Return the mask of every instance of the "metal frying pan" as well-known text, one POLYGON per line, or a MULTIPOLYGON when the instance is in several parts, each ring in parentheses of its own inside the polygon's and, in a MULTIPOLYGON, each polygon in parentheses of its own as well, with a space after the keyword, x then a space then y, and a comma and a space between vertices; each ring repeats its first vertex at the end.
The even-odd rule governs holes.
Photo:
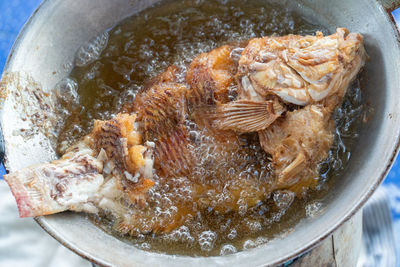
MULTIPOLYGON (((72 213, 66 213, 36 218, 39 224, 50 234, 63 244, 84 257, 101 265, 130 266, 135 265, 140 266, 157 265, 170 266, 216 265, 255 266, 280 264, 309 250, 325 238, 358 211, 385 177, 395 158, 399 147, 400 120, 400 61, 399 36, 388 11, 399 5, 400 1, 354 0, 319 1, 315 0, 299 0, 295 1, 275 1, 289 6, 306 16, 311 15, 317 19, 320 24, 332 31, 338 26, 344 26, 353 31, 362 33, 365 38, 366 48, 370 58, 366 68, 367 81, 363 88, 373 114, 361 132, 359 140, 345 173, 336 183, 333 190, 324 198, 325 212, 314 218, 307 218, 294 226, 293 231, 260 247, 230 255, 215 257, 192 257, 167 255, 142 251, 107 234, 95 226, 83 215, 72 213)), ((51 100, 45 98, 43 92, 50 92, 58 81, 67 76, 71 68, 64 62, 71 62, 77 49, 83 44, 128 16, 134 14, 158 1, 154 0, 46 0, 33 15, 20 34, 10 54, 1 83, 2 111, 0 117, 5 147, 5 168, 10 172, 32 164, 48 161, 56 157, 48 132, 58 121, 53 112, 51 100), (21 132, 21 128, 30 130, 21 132)))

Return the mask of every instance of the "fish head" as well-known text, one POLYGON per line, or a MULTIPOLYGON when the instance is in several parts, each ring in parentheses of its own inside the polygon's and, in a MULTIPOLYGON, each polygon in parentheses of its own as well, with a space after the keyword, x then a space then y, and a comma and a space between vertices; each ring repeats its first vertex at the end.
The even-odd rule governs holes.
POLYGON ((259 100, 272 93, 280 97, 284 102, 303 106, 316 103, 334 94, 344 95, 349 85, 364 64, 366 56, 364 48, 362 35, 358 33, 350 33, 346 28, 338 28, 336 33, 326 36, 319 32, 314 36, 289 35, 284 37, 267 37, 254 39, 250 41, 247 47, 243 50, 239 64, 237 77, 240 86, 239 97, 243 99, 259 100))

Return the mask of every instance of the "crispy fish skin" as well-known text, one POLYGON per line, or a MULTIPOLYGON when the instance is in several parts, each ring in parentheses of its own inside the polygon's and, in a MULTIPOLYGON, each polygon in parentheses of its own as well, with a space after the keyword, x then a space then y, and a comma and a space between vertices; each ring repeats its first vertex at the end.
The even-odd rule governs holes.
MULTIPOLYGON (((188 133, 184 123, 188 115, 186 100, 185 95, 188 89, 185 85, 176 82, 172 82, 168 79, 158 78, 151 86, 140 92, 134 104, 134 110, 137 112, 140 123, 141 130, 144 134, 144 139, 155 143, 154 154, 155 164, 155 168, 162 172, 162 174, 167 176, 186 175, 189 173, 193 160, 193 156, 190 150, 188 149, 189 139, 188 133)), ((170 74, 162 73, 160 77, 166 76, 170 74)))
POLYGON ((128 196, 132 203, 143 203, 145 199, 144 195, 151 186, 154 185, 153 176, 153 148, 145 145, 135 123, 136 118, 136 114, 117 114, 113 119, 106 121, 100 121, 96 120, 94 124, 94 128, 92 133, 93 137, 93 145, 100 158, 103 151, 106 154, 102 160, 106 163, 107 173, 112 175, 118 179, 122 190, 129 192, 128 196))
POLYGON ((90 203, 89 199, 97 192, 105 178, 101 175, 103 168, 103 163, 94 157, 94 152, 89 145, 91 141, 89 137, 88 138, 69 149, 67 153, 60 159, 52 162, 29 167, 3 176, 8 183, 15 198, 18 206, 20 217, 26 217, 46 215, 68 210, 92 212, 98 210, 90 203))
POLYGON ((290 35, 282 37, 265 37, 251 40, 243 52, 239 62, 239 69, 237 77, 242 84, 240 95, 247 98, 252 92, 263 98, 271 93, 279 96, 286 102, 298 105, 305 105, 315 103, 334 94, 344 94, 350 83, 365 63, 366 55, 363 44, 363 37, 357 33, 350 33, 346 28, 338 28, 336 33, 325 37, 320 31, 314 36, 308 36, 290 35))
POLYGON ((207 53, 203 53, 196 57, 190 65, 187 73, 186 80, 191 89, 187 92, 187 99, 190 106, 194 112, 198 111, 203 117, 199 123, 206 126, 220 130, 231 130, 243 133, 257 131, 267 128, 271 123, 285 111, 285 107, 280 102, 277 98, 272 98, 266 102, 264 98, 257 97, 253 98, 246 98, 233 102, 229 102, 229 89, 236 84, 235 76, 238 69, 238 64, 234 57, 233 53, 235 49, 243 49, 226 45, 215 49, 207 53), (215 122, 210 124, 206 120, 212 120, 215 122))
MULTIPOLYGON (((217 169, 212 171, 215 175, 210 177, 200 174, 194 174, 196 168, 201 167, 198 153, 205 153, 209 150, 225 158, 219 158, 223 161, 230 161, 232 153, 242 148, 243 144, 233 131, 215 130, 208 122, 207 112, 220 103, 226 103, 228 98, 228 89, 234 81, 235 64, 230 57, 232 47, 224 46, 202 54, 195 58, 189 68, 186 78, 189 88, 175 81, 175 79, 165 79, 157 77, 170 77, 169 70, 155 78, 149 87, 143 89, 136 98, 134 111, 138 114, 139 121, 147 140, 155 140, 155 167, 159 175, 159 182, 163 184, 167 183, 170 177, 179 177, 184 179, 190 184, 192 201, 184 204, 172 204, 180 207, 174 217, 174 225, 178 225, 186 215, 194 215, 199 211, 211 209, 219 213, 237 212, 241 206, 252 207, 264 199, 269 194, 268 185, 256 179, 249 179, 237 180, 239 172, 228 176, 217 169), (190 138, 187 122, 192 120, 202 135, 201 140, 194 140, 190 138), (230 197, 223 200, 218 198, 224 194, 229 194, 230 197), (204 151, 197 145, 204 146, 204 151), (193 210, 193 202, 197 208, 193 210)), ((166 230, 165 226, 160 225, 155 231, 166 230)), ((274 108, 271 102, 262 108, 274 108)), ((217 164, 213 161, 208 164, 217 164)))
MULTIPOLYGON (((97 121, 93 133, 89 135, 67 150, 66 154, 59 159, 48 163, 31 166, 4 176, 16 199, 19 211, 21 217, 38 216, 56 213, 67 210, 97 213, 104 196, 102 192, 105 183, 110 180, 120 180, 119 195, 123 195, 128 191, 139 199, 155 183, 151 181, 152 173, 148 174, 148 164, 152 170, 152 159, 147 157, 143 151, 133 159, 128 148, 143 146, 136 144, 141 142, 132 125, 135 119, 135 115, 119 114, 109 121, 97 121), (133 177, 137 177, 135 183, 131 181, 133 177)), ((147 146, 145 150, 152 150, 147 146)))
MULTIPOLYGON (((338 28, 336 33, 325 37, 321 32, 317 32, 316 36, 307 36, 291 35, 279 37, 267 37, 251 39, 242 52, 239 62, 238 71, 236 77, 239 85, 238 102, 243 100, 261 102, 275 95, 287 103, 303 106, 318 103, 322 101, 330 104, 332 110, 338 105, 350 84, 365 63, 367 57, 364 49, 362 36, 357 33, 350 33, 344 28, 338 28), (338 103, 331 101, 336 95, 338 103)), ((222 129, 230 129, 240 132, 253 132, 256 124, 261 131, 267 127, 278 117, 260 108, 255 109, 251 107, 254 103, 249 103, 249 107, 231 103, 220 106, 217 110, 215 126, 222 129), (241 114, 241 120, 237 120, 237 114, 241 114)), ((279 115, 284 114, 283 110, 279 115)))
POLYGON ((275 173, 278 177, 276 188, 281 189, 289 188, 299 195, 306 189, 316 184, 319 176, 317 164, 326 158, 333 141, 333 124, 332 113, 341 102, 351 82, 363 66, 367 56, 364 49, 362 36, 357 33, 350 33, 344 28, 338 28, 336 33, 325 37, 320 31, 314 36, 305 36, 291 35, 279 37, 266 37, 252 39, 244 49, 239 60, 238 72, 236 76, 239 85, 238 100, 218 106, 214 124, 216 128, 233 130, 239 133, 258 131, 261 146, 271 156, 275 169, 275 173), (289 105, 301 105, 294 110, 286 112, 285 104, 278 113, 271 109, 261 108, 270 98, 273 94, 289 105))
POLYGON ((187 110, 185 96, 187 89, 183 84, 171 82, 155 84, 139 96, 140 100, 135 101, 135 110, 142 125, 144 135, 146 140, 152 140, 155 136, 165 132, 166 134, 174 130, 176 126, 184 123, 187 115, 187 110))
POLYGON ((186 77, 186 81, 190 88, 187 94, 188 103, 193 106, 205 105, 213 105, 216 103, 226 103, 229 101, 228 94, 229 87, 233 84, 235 80, 234 76, 236 72, 237 65, 230 55, 234 47, 232 46, 227 45, 216 48, 207 53, 202 53, 193 60, 188 69, 186 77))
POLYGON ((145 167, 146 162, 143 155, 147 148, 142 145, 142 137, 135 127, 136 114, 129 115, 127 114, 117 114, 113 119, 106 121, 102 121, 96 120, 94 123, 93 136, 94 146, 98 154, 103 150, 104 150, 109 160, 111 160, 117 164, 120 170, 127 170, 129 173, 142 172, 145 178, 152 178, 151 173, 144 175, 144 170, 141 169, 145 167))

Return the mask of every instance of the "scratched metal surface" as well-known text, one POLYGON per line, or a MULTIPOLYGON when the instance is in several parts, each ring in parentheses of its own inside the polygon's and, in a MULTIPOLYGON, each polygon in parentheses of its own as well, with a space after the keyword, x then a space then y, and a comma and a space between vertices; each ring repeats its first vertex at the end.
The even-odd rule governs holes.
MULTIPOLYGON (((0 0, 0 75, 2 71, 10 50, 20 30, 29 17, 39 5, 41 1, 39 0, 0 0)), ((394 233, 400 233, 400 157, 398 157, 392 169, 388 175, 382 186, 386 190, 390 205, 392 217, 393 219, 394 233)), ((400 29, 400 9, 393 10, 393 17, 397 22, 400 29)), ((397 254, 400 258, 400 235, 395 234, 395 238, 397 238, 397 254)), ((0 171, 0 177, 2 177, 5 171, 3 166, 1 164, 0 171)))

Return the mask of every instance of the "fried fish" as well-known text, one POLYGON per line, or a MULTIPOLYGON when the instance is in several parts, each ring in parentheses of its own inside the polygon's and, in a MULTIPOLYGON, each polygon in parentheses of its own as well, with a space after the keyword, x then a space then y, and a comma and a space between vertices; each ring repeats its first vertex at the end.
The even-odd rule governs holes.
POLYGON ((361 35, 339 28, 336 33, 325 37, 320 32, 315 36, 292 35, 251 39, 248 43, 226 45, 196 56, 188 68, 185 82, 179 82, 177 76, 182 71, 172 66, 145 84, 137 95, 133 103, 128 103, 121 112, 108 121, 95 121, 92 132, 69 149, 59 160, 26 168, 4 176, 17 201, 21 217, 46 215, 67 210, 99 214, 113 219, 114 229, 123 234, 166 233, 194 219, 199 213, 208 212, 224 214, 233 212, 242 215, 269 197, 274 190, 290 190, 300 196, 308 188, 315 186, 319 178, 318 163, 326 158, 334 138, 332 112, 340 103, 349 85, 364 64, 366 56, 361 35))
MULTIPOLYGON (((344 28, 338 28, 336 33, 325 37, 320 31, 314 36, 307 36, 291 35, 279 37, 267 37, 251 39, 241 54, 236 78, 239 86, 239 100, 220 106, 218 110, 216 127, 223 129, 230 129, 240 132, 248 132, 264 130, 276 119, 283 114, 286 109, 282 102, 289 104, 302 106, 319 103, 331 96, 338 96, 339 101, 344 95, 350 84, 365 63, 366 55, 363 44, 363 37, 357 33, 350 33, 344 28)), ((335 103, 334 107, 340 103, 335 103)))

